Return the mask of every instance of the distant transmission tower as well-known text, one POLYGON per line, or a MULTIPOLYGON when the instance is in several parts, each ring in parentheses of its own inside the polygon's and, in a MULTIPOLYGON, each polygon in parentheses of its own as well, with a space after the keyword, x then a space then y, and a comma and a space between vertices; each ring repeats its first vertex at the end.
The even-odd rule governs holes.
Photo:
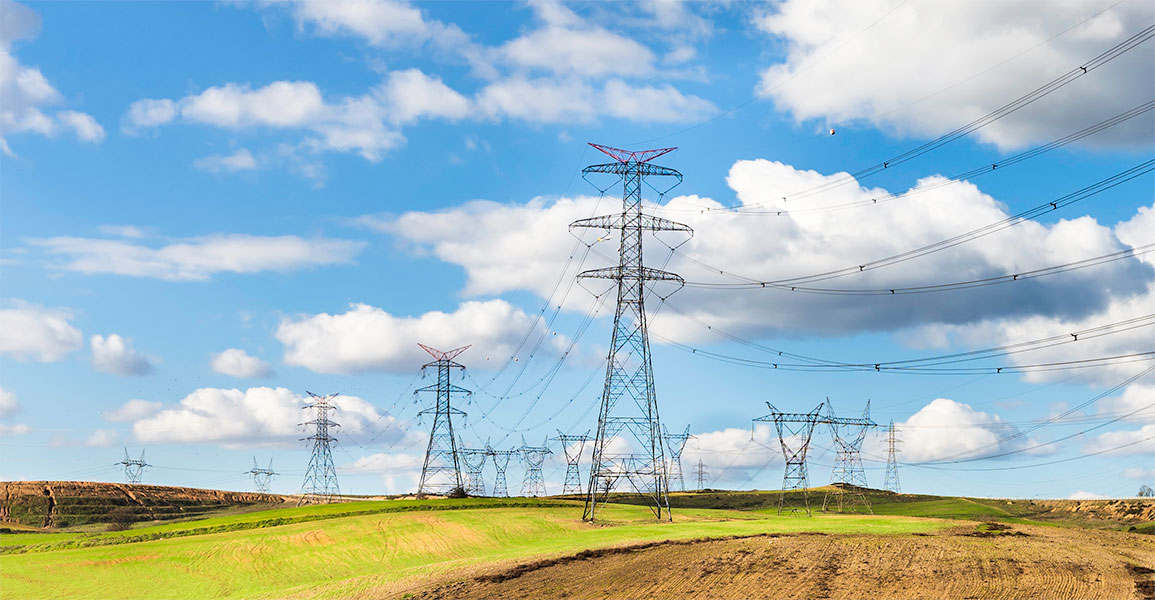
POLYGON ((794 506, 785 507, 785 497, 789 491, 802 490, 804 509, 807 515, 811 514, 807 493, 808 479, 805 458, 815 426, 819 420, 822 403, 809 413, 785 413, 778 410, 767 401, 771 414, 753 420, 757 422, 773 422, 777 432, 785 462, 785 469, 778 511, 779 516, 785 509, 792 513, 804 511, 794 506))
POLYGON ((142 479, 144 469, 151 466, 145 460, 145 450, 142 449, 139 459, 131 459, 125 447, 124 452, 124 460, 114 464, 124 466, 126 483, 131 484, 140 484, 142 479))
POLYGON ((705 483, 709 478, 708 470, 701 459, 699 459, 695 469, 695 474, 697 481, 697 491, 701 491, 705 489, 705 483))
POLYGON ((459 439, 458 446, 458 451, 466 468, 467 478, 465 491, 472 496, 485 496, 483 473, 484 466, 489 454, 488 448, 467 448, 459 439))
POLYGON ((592 522, 608 494, 599 494, 599 483, 624 474, 638 485, 641 481, 657 519, 670 519, 665 462, 648 336, 644 299, 647 281, 667 281, 682 286, 685 281, 676 274, 643 266, 643 232, 676 231, 692 234, 691 227, 643 213, 641 192, 644 178, 648 176, 674 177, 680 183, 683 176, 676 170, 654 165, 650 161, 676 149, 668 148, 632 152, 591 143, 596 149, 613 158, 614 162, 587 166, 582 175, 609 174, 619 176, 623 183, 623 207, 620 213, 575 221, 569 228, 593 228, 607 231, 620 230, 619 262, 617 266, 585 271, 578 278, 609 279, 617 284, 617 301, 605 383, 601 402, 583 518, 592 522), (636 446, 627 438, 615 443, 625 430, 631 433, 636 446), (618 447, 634 447, 635 452, 622 454, 618 447))
POLYGON ((312 444, 312 453, 301 491, 308 499, 331 501, 333 496, 340 495, 340 491, 330 446, 338 441, 329 433, 329 429, 339 427, 339 424, 329 419, 328 414, 337 408, 330 402, 338 395, 319 396, 311 392, 307 392, 313 402, 304 408, 314 410, 314 419, 300 425, 314 427, 314 433, 301 441, 309 440, 312 444))
POLYGON ((581 435, 566 434, 558 430, 558 437, 552 438, 561 444, 567 461, 567 469, 562 494, 575 494, 580 495, 582 491, 582 486, 579 463, 584 450, 585 443, 592 440, 588 431, 581 435))
POLYGON ((252 475, 255 490, 259 493, 268 493, 269 491, 272 478, 277 475, 272 469, 272 459, 271 457, 267 468, 263 468, 259 467, 255 457, 253 457, 253 467, 247 474, 252 475))
POLYGON ((517 449, 526 467, 522 488, 522 495, 526 496, 539 497, 547 495, 542 472, 543 464, 546 456, 553 453, 548 447, 548 440, 543 440, 542 446, 534 447, 527 444, 523 435, 522 440, 522 447, 517 449))
POLYGON ((669 479, 669 490, 685 491, 681 461, 681 456, 685 446, 686 442, 694 437, 689 434, 689 426, 688 424, 684 432, 677 434, 670 434, 663 425, 664 438, 670 454, 669 459, 670 466, 669 479))
POLYGON ((884 489, 896 493, 901 493, 898 469, 897 454, 899 451, 898 446, 901 442, 896 436, 895 422, 891 419, 888 429, 888 458, 886 472, 884 489))
POLYGON ((506 470, 512 456, 519 453, 517 450, 497 450, 487 445, 486 449, 489 456, 492 457, 495 469, 495 478, 493 494, 494 497, 509 497, 506 474, 506 470))
POLYGON ((870 403, 868 399, 861 419, 854 420, 837 418, 828 397, 826 403, 829 424, 836 448, 836 456, 830 479, 835 488, 824 495, 823 510, 832 509, 836 501, 838 511, 842 513, 848 492, 852 502, 861 504, 873 514, 870 504, 862 490, 868 486, 861 458, 861 448, 869 429, 877 425, 869 417, 870 403))
POLYGON ((436 360, 422 366, 422 373, 429 367, 437 367, 437 384, 418 389, 414 393, 433 392, 436 398, 434 408, 421 411, 419 415, 433 413, 434 417, 418 490, 419 496, 430 492, 441 495, 447 495, 457 489, 464 489, 452 420, 453 415, 466 415, 463 411, 451 407, 451 397, 455 394, 470 394, 470 391, 451 383, 451 370, 455 368, 464 370, 464 366, 452 360, 470 347, 466 346, 446 352, 439 351, 422 344, 418 344, 436 360))

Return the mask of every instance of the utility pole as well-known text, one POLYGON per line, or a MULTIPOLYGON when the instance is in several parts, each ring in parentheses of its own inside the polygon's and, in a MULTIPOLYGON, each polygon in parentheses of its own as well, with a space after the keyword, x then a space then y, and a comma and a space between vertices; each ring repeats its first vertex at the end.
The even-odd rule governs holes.
POLYGON ((257 463, 254 455, 252 469, 246 473, 252 475, 255 491, 259 493, 268 493, 272 478, 277 475, 272 469, 272 459, 271 457, 267 468, 260 468, 257 463))
POLYGON ((690 427, 688 424, 684 432, 677 434, 670 434, 663 425, 664 438, 670 454, 669 461, 670 466, 669 479, 669 484, 670 490, 685 491, 681 461, 681 456, 685 446, 686 442, 695 437, 688 433, 690 427))
POLYGON ((142 479, 144 469, 151 466, 145 460, 145 451, 143 448, 139 459, 131 459, 128 454, 127 448, 124 448, 124 460, 114 464, 124 466, 126 483, 131 484, 140 484, 142 479))
POLYGON ((570 494, 581 495, 582 487, 579 462, 584 450, 584 444, 592 440, 588 430, 583 434, 577 435, 564 433, 558 430, 558 436, 552 439, 561 444, 567 461, 567 469, 562 495, 570 494))
POLYGON ((306 498, 331 502, 333 497, 340 494, 335 467, 331 452, 331 445, 336 443, 337 439, 329 434, 329 429, 339 427, 339 424, 329 419, 328 414, 337 408, 331 402, 338 394, 319 396, 311 392, 307 392, 313 402, 304 408, 314 410, 314 419, 300 425, 314 427, 314 433, 301 441, 309 440, 312 445, 311 457, 302 488, 302 492, 306 498))
POLYGON ((528 446, 523 435, 522 440, 522 447, 517 449, 526 467, 522 488, 522 495, 527 496, 538 497, 547 495, 542 472, 543 463, 546 456, 553 453, 547 446, 548 440, 543 440, 543 445, 536 447, 528 446))
POLYGON ((896 493, 901 493, 898 470, 897 454, 899 451, 898 446, 901 442, 896 436, 895 422, 891 419, 888 429, 888 456, 884 488, 889 491, 896 493))
POLYGON ((836 449, 835 463, 832 470, 831 481, 835 489, 826 493, 823 500, 823 511, 827 510, 831 494, 836 496, 838 512, 843 512, 845 496, 849 490, 852 500, 865 506, 868 512, 873 513, 869 502, 862 490, 868 486, 861 458, 861 448, 868 430, 876 425, 869 417, 870 402, 868 399, 861 419, 852 421, 837 418, 829 398, 826 401, 828 419, 836 449))
POLYGON ((465 416, 464 412, 451 407, 451 397, 455 394, 470 395, 470 391, 451 383, 451 369, 464 370, 464 366, 453 360, 471 346, 465 346, 446 352, 439 351, 423 344, 417 344, 436 360, 422 366, 422 374, 429 367, 437 368, 437 384, 417 389, 414 393, 431 392, 435 394, 434 408, 421 411, 419 415, 433 413, 434 417, 418 490, 418 497, 430 492, 446 496, 458 488, 464 490, 452 421, 452 415, 465 416))
POLYGON ((699 458, 695 471, 697 482, 697 491, 701 491, 705 489, 705 483, 708 479, 708 470, 701 459, 699 458))
POLYGON ((593 522, 607 495, 598 493, 599 483, 607 477, 622 475, 645 482, 643 493, 649 497, 651 508, 659 520, 670 520, 665 462, 644 305, 646 283, 656 281, 672 282, 679 290, 685 281, 676 274, 644 266, 643 257, 643 232, 676 231, 692 235, 692 229, 685 225, 643 213, 641 192, 644 178, 656 176, 673 177, 680 184, 683 175, 675 170, 649 163, 676 148, 667 148, 632 152, 595 144, 590 145, 612 158, 613 162, 588 166, 583 171, 583 178, 593 174, 617 175, 623 183, 623 208, 619 213, 574 221, 569 228, 589 228, 620 232, 619 261, 617 266, 583 271, 578 279, 607 279, 616 283, 617 301, 604 388, 599 413, 583 519, 593 522), (616 449, 623 446, 633 448, 633 452, 625 453, 616 449), (633 439, 623 436, 627 430, 633 439))
POLYGON ((493 497, 509 497, 506 474, 506 470, 511 458, 514 454, 518 454, 518 450, 497 450, 487 445, 486 449, 488 456, 492 457, 495 468, 495 479, 493 497))
POLYGON ((485 496, 483 473, 484 464, 489 456, 488 448, 467 448, 459 439, 458 444, 458 450, 467 472, 466 492, 472 496, 485 496))

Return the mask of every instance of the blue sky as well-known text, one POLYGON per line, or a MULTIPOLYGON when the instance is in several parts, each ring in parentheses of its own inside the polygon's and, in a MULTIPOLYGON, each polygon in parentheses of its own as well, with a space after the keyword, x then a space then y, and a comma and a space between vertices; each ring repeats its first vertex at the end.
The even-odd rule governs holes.
MULTIPOLYGON (((569 221, 614 209, 616 198, 582 181, 580 168, 604 160, 587 142, 634 149, 678 146, 658 162, 685 173, 684 183, 665 196, 646 192, 653 213, 691 224, 696 237, 673 253, 656 241, 647 245, 648 258, 698 284, 735 283, 718 269, 764 282, 863 264, 959 235, 1064 196, 1152 159, 1155 46, 1148 40, 1017 111, 912 161, 819 193, 803 193, 936 139, 1062 76, 1153 24, 1155 11, 1139 0, 996 4, 812 0, 775 3, 407 3, 390 0, 185 3, 5 3, 0 59, 0 423, 3 479, 118 479, 122 446, 148 455, 146 482, 246 490, 251 457, 275 463, 274 491, 297 491, 309 456, 299 427, 304 392, 340 393, 338 463, 342 490, 358 494, 413 490, 430 421, 416 421, 420 342, 446 349, 468 344, 464 387, 475 390, 459 429, 466 444, 511 445, 594 428, 612 316, 572 275, 613 261, 615 243, 566 235, 569 221), (951 184, 943 179, 1004 160, 1138 108, 1134 117, 1010 167, 951 184)), ((858 414, 868 398, 876 421, 900 423, 904 490, 1003 496, 1129 495, 1155 479, 1155 380, 1148 360, 1025 373, 787 372, 716 361, 685 349, 771 362, 774 355, 712 333, 704 325, 768 347, 833 361, 877 363, 998 347, 1110 325, 1105 335, 954 366, 995 368, 1150 353, 1155 259, 1140 250, 1155 241, 1152 177, 1149 173, 1005 231, 913 260, 813 285, 886 289, 966 281, 1056 266, 1135 249, 1134 257, 1022 282, 927 294, 864 296, 690 286, 663 302, 651 300, 654 361, 661 417, 673 431, 691 425, 684 466, 703 460, 719 487, 777 489, 782 461, 770 431, 749 426, 767 407, 805 411, 829 397, 840 414, 858 414)), ((812 483, 829 481, 830 433, 818 431, 812 452, 812 483)), ((872 433, 864 451, 870 484, 882 487, 883 441, 872 433)), ((549 490, 559 490, 565 467, 557 446, 545 472, 549 490)))

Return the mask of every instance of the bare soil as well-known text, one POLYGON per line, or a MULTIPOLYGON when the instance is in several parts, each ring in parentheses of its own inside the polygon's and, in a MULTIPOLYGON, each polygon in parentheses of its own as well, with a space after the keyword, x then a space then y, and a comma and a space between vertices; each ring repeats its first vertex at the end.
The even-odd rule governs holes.
POLYGON ((731 539, 654 543, 593 551, 528 563, 443 584, 407 597, 429 600, 479 598, 590 599, 697 598, 720 599, 935 599, 950 598, 1013 599, 1060 598, 1095 599, 1155 599, 1155 536, 1075 528, 970 523, 935 534, 903 536, 851 535, 770 535, 731 539))

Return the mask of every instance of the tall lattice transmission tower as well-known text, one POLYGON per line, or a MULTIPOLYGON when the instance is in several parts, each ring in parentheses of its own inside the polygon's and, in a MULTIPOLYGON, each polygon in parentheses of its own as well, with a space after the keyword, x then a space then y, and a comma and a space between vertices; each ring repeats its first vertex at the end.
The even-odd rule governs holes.
POLYGON ((897 456, 901 440, 896 437, 895 421, 891 420, 888 429, 888 456, 885 480, 884 489, 896 493, 900 493, 901 491, 898 470, 897 456))
POLYGON ((836 505, 839 512, 843 511, 846 501, 865 506, 868 512, 872 512, 872 508, 862 489, 867 487, 865 472, 861 458, 861 448, 868 431, 877 425, 869 418, 870 401, 868 400, 860 419, 841 419, 836 416, 829 398, 826 398, 827 420, 831 429, 836 451, 835 463, 832 469, 831 480, 834 488, 824 495, 823 506, 824 511, 836 505))
POLYGON ((125 473, 125 479, 127 484, 140 484, 142 479, 144 469, 151 466, 145 460, 145 450, 142 449, 139 459, 131 459, 125 447, 124 452, 124 458, 119 462, 114 464, 123 466, 125 473))
POLYGON ((418 389, 415 393, 435 393, 435 404, 433 408, 421 411, 418 415, 433 414, 433 421, 418 490, 418 495, 429 493, 447 495, 458 489, 464 489, 452 420, 453 415, 465 416, 464 412, 452 407, 451 400, 453 395, 461 394, 470 395, 470 391, 451 383, 451 369, 464 370, 464 366, 453 360, 471 346, 465 346, 446 352, 439 351, 423 344, 418 345, 436 359, 422 366, 423 375, 427 368, 434 367, 437 371, 437 383, 418 389))
POLYGON ((780 411, 767 401, 771 414, 753 420, 757 422, 772 422, 778 435, 785 463, 785 469, 778 511, 779 516, 785 510, 792 513, 804 511, 809 516, 810 508, 806 491, 809 485, 805 458, 814 429, 820 417, 822 403, 809 413, 787 413, 780 411), (802 490, 804 508, 800 509, 792 505, 786 506, 785 501, 787 493, 796 490, 802 490))
POLYGON ((632 152, 595 144, 590 145, 612 158, 613 162, 588 166, 583 171, 583 178, 593 174, 617 175, 623 183, 623 200, 621 213, 573 221, 569 228, 590 228, 620 232, 619 265, 585 271, 577 277, 612 280, 617 286, 617 301, 605 382, 594 443, 590 477, 583 518, 592 522, 609 493, 599 494, 599 484, 623 475, 642 485, 657 519, 670 519, 665 462, 648 336, 644 299, 648 282, 671 282, 680 288, 685 281, 676 274, 644 266, 642 237, 645 232, 676 231, 693 235, 690 227, 642 212, 642 188, 645 177, 673 177, 679 184, 683 177, 678 171, 649 162, 676 149, 668 148, 632 152), (632 448, 632 452, 623 453, 618 447, 632 448))
POLYGON ((705 484, 708 480, 709 475, 708 470, 701 459, 699 459, 694 471, 697 482, 697 491, 701 491, 705 489, 705 484))
POLYGON ((548 447, 548 440, 543 440, 542 446, 528 446, 523 435, 521 447, 517 449, 525 466, 525 474, 522 487, 522 495, 526 496, 539 497, 547 495, 542 470, 545 457, 553 452, 548 447))
POLYGON ((493 497, 509 497, 506 473, 507 468, 512 456, 520 452, 512 449, 501 450, 497 450, 487 445, 486 449, 488 456, 492 457, 495 470, 495 475, 493 497))
POLYGON ((305 499, 331 501, 334 496, 340 495, 340 491, 331 450, 331 446, 338 440, 330 434, 330 429, 336 428, 340 425, 329 418, 329 412, 337 409, 332 401, 338 394, 322 396, 307 392, 313 401, 303 408, 313 410, 314 418, 310 421, 300 424, 304 426, 311 426, 315 429, 313 434, 300 441, 310 441, 312 448, 311 457, 302 488, 305 499))
POLYGON ((685 491, 685 487, 681 462, 681 458, 686 442, 695 436, 689 435, 689 424, 682 433, 672 434, 667 431, 663 425, 663 437, 669 452, 669 486, 670 490, 685 491))
POLYGON ((483 473, 485 463, 490 455, 487 448, 467 448, 459 439, 458 444, 458 452, 466 468, 467 477, 465 491, 472 496, 485 496, 483 473))
POLYGON ((259 493, 268 493, 270 488, 271 481, 277 474, 272 468, 272 457, 270 459, 267 467, 263 468, 258 466, 257 460, 254 455, 252 469, 245 473, 252 476, 255 491, 259 493))
POLYGON ((585 443, 592 440, 588 430, 583 434, 566 434, 558 429, 558 436, 552 439, 561 444, 567 463, 567 469, 562 494, 575 494, 579 495, 583 492, 579 465, 584 449, 585 443))

